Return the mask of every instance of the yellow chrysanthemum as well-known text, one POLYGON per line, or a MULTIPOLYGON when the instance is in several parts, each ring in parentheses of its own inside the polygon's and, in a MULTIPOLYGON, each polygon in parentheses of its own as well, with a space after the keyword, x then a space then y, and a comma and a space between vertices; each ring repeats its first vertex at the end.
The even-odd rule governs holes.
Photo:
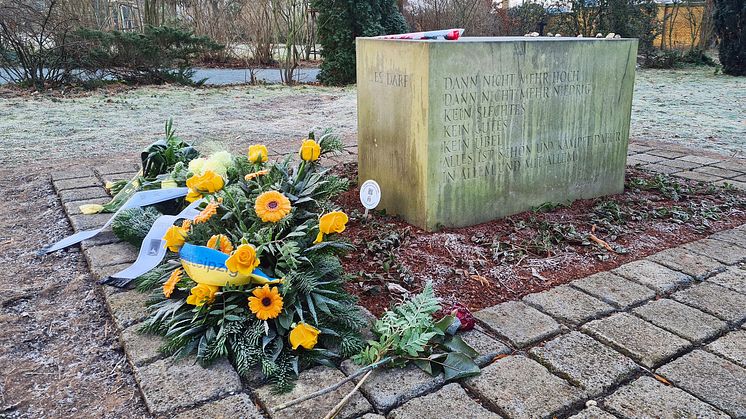
POLYGON ((208 240, 206 245, 207 247, 221 251, 222 253, 229 254, 234 250, 233 246, 230 240, 227 236, 222 234, 214 235, 208 240))
POLYGON ((168 280, 164 283, 163 288, 163 293, 166 298, 170 298, 170 297, 178 283, 182 278, 183 273, 182 268, 178 268, 172 272, 168 280))
POLYGON ((250 275, 253 271, 260 263, 258 257, 257 257, 255 248, 249 244, 241 244, 226 261, 225 264, 229 271, 233 272, 237 272, 243 275, 250 275))
POLYGON ((305 139, 302 143, 299 153, 301 159, 307 161, 313 161, 318 160, 321 151, 320 146, 317 142, 311 139, 305 139))
POLYGON ((339 233, 343 232, 348 221, 348 217, 344 212, 338 211, 334 211, 324 215, 320 218, 319 227, 319 232, 314 242, 315 243, 320 243, 323 239, 324 234, 339 233))
POLYGON ((219 291, 220 287, 200 283, 196 286, 192 288, 190 294, 186 300, 187 304, 195 305, 199 307, 205 304, 211 304, 215 299, 215 294, 219 291))
POLYGON ((262 221, 274 223, 279 221, 289 213, 291 209, 291 205, 289 199, 279 192, 275 191, 269 191, 263 193, 256 198, 255 207, 256 214, 260 217, 262 221))
POLYGON ((194 218, 194 223, 197 224, 203 223, 209 220, 213 216, 217 213, 217 209, 222 201, 220 200, 216 201, 212 200, 214 201, 209 202, 205 208, 194 218))
POLYGON ((270 288, 268 284, 263 287, 256 288, 252 292, 253 296, 248 298, 249 306, 250 310, 261 320, 265 320, 278 317, 282 310, 283 304, 282 298, 279 294, 277 286, 270 288))
POLYGON ((253 145, 249 146, 248 153, 248 160, 252 163, 262 163, 268 161, 268 151, 266 146, 261 144, 253 145))
POLYGON ((302 322, 293 328, 289 335, 289 340, 294 351, 300 346, 306 349, 313 349, 317 343, 320 331, 314 327, 302 322))
POLYGON ((266 169, 251 173, 250 173, 245 176, 245 181, 249 181, 260 176, 261 176, 265 175, 269 173, 269 169, 266 169))

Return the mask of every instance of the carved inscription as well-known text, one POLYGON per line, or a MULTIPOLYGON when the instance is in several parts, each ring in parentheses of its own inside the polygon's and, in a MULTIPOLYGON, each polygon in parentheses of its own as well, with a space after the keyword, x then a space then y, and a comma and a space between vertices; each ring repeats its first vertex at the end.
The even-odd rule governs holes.
POLYGON ((588 148, 605 146, 623 141, 619 131, 550 136, 546 138, 515 139, 516 134, 520 135, 522 123, 527 111, 555 105, 562 102, 564 98, 588 96, 592 94, 592 86, 580 70, 568 69, 518 74, 475 74, 447 76, 442 79, 443 94, 442 127, 439 144, 442 157, 441 165, 443 181, 454 182, 493 177, 506 171, 531 170, 554 165, 567 165, 580 160, 588 148), (508 140, 509 131, 514 138, 508 140))

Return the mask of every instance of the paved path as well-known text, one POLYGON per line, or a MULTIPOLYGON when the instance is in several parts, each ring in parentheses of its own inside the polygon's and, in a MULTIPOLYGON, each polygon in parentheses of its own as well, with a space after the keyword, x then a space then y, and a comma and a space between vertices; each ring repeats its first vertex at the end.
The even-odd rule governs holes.
MULTIPOLYGON (((364 384, 342 413, 340 418, 432 418, 436 417, 507 418, 562 417, 585 418, 689 417, 708 418, 746 417, 746 256, 746 224, 708 237, 547 291, 475 312, 480 327, 462 336, 478 350, 483 371, 479 376, 448 384, 440 377, 431 377, 416 368, 380 371, 364 384)), ((145 316, 145 294, 105 287, 101 288, 149 410, 156 416, 184 418, 203 417, 312 418, 322 416, 354 386, 350 382, 334 393, 278 413, 268 408, 336 382, 357 368, 347 361, 338 369, 319 367, 303 372, 293 393, 275 396, 270 387, 250 379, 241 380, 230 364, 222 360, 205 371, 190 359, 174 362, 158 354, 159 338, 136 333, 145 316)), ((745 187, 746 165, 743 161, 709 159, 663 150, 631 146, 629 163, 691 179, 730 183, 738 187, 745 187)), ((108 199, 101 183, 116 173, 135 171, 136 167, 109 166, 55 174, 53 181, 75 231, 101 225, 109 215, 82 216, 77 209, 81 203, 101 203, 108 199)), ((81 246, 94 276, 105 277, 134 261, 137 251, 108 232, 81 246)), ((350 148, 338 161, 355 159, 355 148, 350 148)))

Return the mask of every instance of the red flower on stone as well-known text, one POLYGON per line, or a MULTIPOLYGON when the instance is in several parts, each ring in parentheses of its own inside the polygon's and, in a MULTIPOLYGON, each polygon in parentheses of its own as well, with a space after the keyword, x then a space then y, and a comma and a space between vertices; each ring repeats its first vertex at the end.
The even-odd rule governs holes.
POLYGON ((475 320, 472 314, 469 309, 465 306, 459 303, 455 303, 451 310, 451 314, 458 318, 461 324, 458 330, 467 331, 473 329, 475 325, 475 320))

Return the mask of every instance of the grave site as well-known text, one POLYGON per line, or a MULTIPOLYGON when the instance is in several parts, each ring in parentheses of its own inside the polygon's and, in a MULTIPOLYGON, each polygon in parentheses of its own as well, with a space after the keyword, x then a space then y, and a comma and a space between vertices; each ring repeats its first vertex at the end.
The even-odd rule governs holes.
POLYGON ((29 93, 20 86, 0 87, 1 184, 6 196, 0 243, 6 274, 0 321, 4 344, 0 354, 1 417, 244 418, 737 418, 746 417, 746 83, 742 78, 697 70, 642 70, 639 64, 643 39, 611 34, 599 36, 468 36, 463 29, 353 36, 354 86, 107 86, 98 91, 29 93), (696 98, 704 107, 670 98, 672 88, 684 99, 701 84, 696 98), (19 122, 30 116, 38 122, 23 130, 19 122))

